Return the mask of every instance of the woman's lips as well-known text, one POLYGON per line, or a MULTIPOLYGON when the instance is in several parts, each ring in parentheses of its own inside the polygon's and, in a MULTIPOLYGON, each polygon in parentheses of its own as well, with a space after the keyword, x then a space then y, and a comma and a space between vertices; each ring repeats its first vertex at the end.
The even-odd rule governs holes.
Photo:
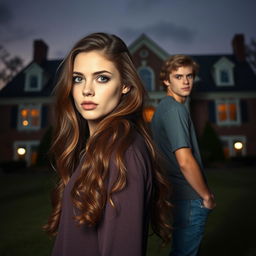
POLYGON ((97 106, 99 104, 97 104, 93 102, 83 102, 81 105, 84 110, 94 110, 97 106))

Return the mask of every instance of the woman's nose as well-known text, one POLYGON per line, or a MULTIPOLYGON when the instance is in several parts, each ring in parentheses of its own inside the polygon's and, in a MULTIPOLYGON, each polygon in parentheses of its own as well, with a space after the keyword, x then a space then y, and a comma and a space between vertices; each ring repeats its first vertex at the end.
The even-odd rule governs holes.
POLYGON ((84 84, 82 91, 83 96, 93 96, 95 94, 94 91, 92 83, 88 82, 84 84))

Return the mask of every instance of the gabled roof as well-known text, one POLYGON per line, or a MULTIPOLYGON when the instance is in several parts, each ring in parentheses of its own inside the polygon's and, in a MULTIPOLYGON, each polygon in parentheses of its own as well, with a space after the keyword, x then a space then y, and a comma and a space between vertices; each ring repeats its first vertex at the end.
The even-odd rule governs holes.
POLYGON ((256 76, 247 61, 237 61, 234 55, 197 55, 191 56, 199 65, 199 72, 198 77, 199 75, 200 80, 197 84, 195 90, 198 92, 231 92, 238 91, 242 92, 249 91, 256 91, 256 76), (224 57, 231 61, 234 65, 234 78, 235 86, 216 86, 213 75, 214 64, 218 62, 218 61, 224 57))
POLYGON ((143 34, 137 38, 129 47, 131 54, 134 54, 136 50, 138 50, 141 46, 145 45, 146 46, 156 54, 160 59, 165 60, 169 57, 169 54, 158 45, 151 39, 147 36, 147 35, 143 34))
MULTIPOLYGON (((241 92, 256 91, 256 76, 251 67, 247 61, 237 61, 234 55, 227 55, 224 54, 220 55, 197 55, 191 56, 200 66, 198 75, 199 79, 195 87, 195 92, 241 92), (234 64, 234 78, 235 86, 216 86, 214 79, 214 65, 224 58, 234 64)), ((32 62, 16 75, 13 80, 8 83, 0 92, 0 98, 33 97, 46 97, 51 95, 55 82, 57 70, 62 60, 46 60, 41 66, 44 71, 45 76, 49 78, 49 79, 40 92, 32 92, 24 91, 25 81, 25 75, 24 71, 35 62, 32 62)), ((130 45, 129 49, 132 54, 142 46, 146 46, 164 61, 170 55, 152 40, 144 34, 143 34, 130 45)))
POLYGON ((26 67, 17 74, 0 92, 0 98, 3 97, 7 98, 6 97, 10 98, 15 97, 39 97, 50 96, 52 92, 52 90, 54 86, 54 81, 57 69, 61 62, 61 60, 48 60, 46 61, 40 65, 44 71, 44 74, 50 79, 43 86, 42 90, 40 91, 33 91, 29 92, 24 90, 25 82, 25 72, 30 66, 34 64, 34 62, 29 63, 26 67))

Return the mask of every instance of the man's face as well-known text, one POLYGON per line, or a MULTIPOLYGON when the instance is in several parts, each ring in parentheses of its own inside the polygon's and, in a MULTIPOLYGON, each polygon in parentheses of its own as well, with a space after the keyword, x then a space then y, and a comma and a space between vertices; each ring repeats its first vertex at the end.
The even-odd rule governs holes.
POLYGON ((167 87, 167 94, 170 96, 174 97, 175 100, 181 103, 185 103, 186 97, 190 95, 193 85, 194 77, 193 75, 193 71, 192 67, 188 66, 182 66, 184 67, 180 67, 176 70, 174 70, 170 73, 169 77, 169 80, 165 80, 164 83, 167 87))

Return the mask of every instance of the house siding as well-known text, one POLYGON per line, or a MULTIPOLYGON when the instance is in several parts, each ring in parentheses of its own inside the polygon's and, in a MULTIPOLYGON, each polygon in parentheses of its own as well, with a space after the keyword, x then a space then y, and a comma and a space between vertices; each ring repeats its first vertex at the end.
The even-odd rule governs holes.
MULTIPOLYGON (((190 109, 192 117, 198 137, 202 136, 206 123, 210 121, 218 136, 246 136, 246 154, 256 156, 256 138, 255 134, 256 126, 255 112, 256 106, 256 76, 246 61, 237 60, 235 54, 221 55, 206 55, 190 56, 199 63, 200 68, 198 76, 198 80, 191 96, 190 109), (217 125, 215 109, 215 100, 219 99, 239 99, 241 118, 241 122, 239 125, 221 126, 217 125), (214 64, 224 58, 234 64, 234 86, 216 86, 213 73, 214 64)), ((0 126, 0 161, 8 161, 14 159, 14 153, 13 146, 15 141, 40 141, 46 130, 54 121, 52 114, 52 100, 51 93, 56 81, 56 71, 62 60, 48 60, 45 55, 41 63, 36 63, 43 69, 43 82, 42 91, 36 92, 27 92, 24 90, 25 86, 25 71, 35 64, 35 60, 33 61, 10 82, 5 88, 0 91, 0 115, 2 119, 2 123, 0 126), (41 127, 39 130, 19 131, 17 128, 17 116, 18 106, 23 103, 37 103, 42 104, 41 121, 41 127)), ((165 95, 159 76, 161 68, 165 59, 170 55, 164 51, 150 39, 143 35, 134 42, 130 47, 134 63, 137 70, 144 65, 150 67, 154 72, 155 86, 155 90, 148 93, 150 101, 146 105, 155 106, 165 95), (147 54, 141 55, 142 51, 147 51, 147 54)))

